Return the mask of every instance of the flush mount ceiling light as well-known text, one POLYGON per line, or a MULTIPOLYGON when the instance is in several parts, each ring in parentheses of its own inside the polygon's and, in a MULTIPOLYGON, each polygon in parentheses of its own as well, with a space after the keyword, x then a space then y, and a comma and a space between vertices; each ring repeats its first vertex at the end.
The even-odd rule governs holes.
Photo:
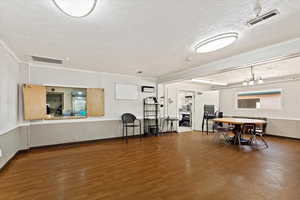
POLYGON ((215 36, 200 42, 195 47, 195 51, 198 53, 206 53, 218 50, 230 45, 238 39, 238 33, 233 32, 231 33, 226 33, 218 35, 215 36))
POLYGON ((53 0, 54 4, 64 13, 72 17, 78 17, 76 18, 83 17, 84 17, 88 15, 94 10, 97 3, 97 0, 75 0, 77 1, 71 0, 53 0))

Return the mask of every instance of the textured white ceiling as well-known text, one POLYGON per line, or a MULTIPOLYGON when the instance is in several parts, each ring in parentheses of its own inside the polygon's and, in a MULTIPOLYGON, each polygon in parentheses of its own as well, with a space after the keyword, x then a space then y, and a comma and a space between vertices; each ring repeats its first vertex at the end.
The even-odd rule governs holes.
MULTIPOLYGON (((288 76, 291 75, 299 75, 300 73, 300 57, 297 57, 297 58, 271 63, 266 64, 254 67, 253 70, 254 75, 255 73, 255 77, 262 77, 265 79, 275 78, 288 76)), ((229 84, 241 82, 245 80, 250 78, 251 70, 250 68, 245 68, 247 69, 243 69, 231 71, 203 77, 199 77, 199 79, 209 80, 217 82, 224 82, 229 84)))
POLYGON ((63 59, 70 58, 63 67, 68 67, 88 70, 128 74, 135 74, 137 70, 143 70, 145 76, 160 76, 168 73, 198 66, 220 59, 245 52, 300 36, 300 1, 292 0, 262 0, 263 12, 275 8, 280 9, 281 15, 264 24, 249 28, 245 24, 247 20, 254 17, 253 10, 256 0, 187 0, 183 1, 165 0, 101 0, 92 14, 87 17, 79 19, 71 18, 63 14, 56 8, 51 0, 2 0, 0 4, 0 37, 23 61, 29 61, 28 55, 36 55, 63 59), (231 46, 210 54, 194 54, 191 47, 199 41, 211 36, 230 31, 234 31, 240 33, 240 39, 231 46), (192 60, 189 62, 185 61, 188 56, 192 60))

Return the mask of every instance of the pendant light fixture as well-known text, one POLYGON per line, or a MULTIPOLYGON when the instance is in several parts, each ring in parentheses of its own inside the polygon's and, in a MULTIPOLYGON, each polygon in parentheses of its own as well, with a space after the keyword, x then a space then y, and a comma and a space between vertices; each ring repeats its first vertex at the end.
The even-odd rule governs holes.
POLYGON ((69 16, 78 18, 87 16, 94 10, 97 3, 97 0, 75 0, 77 1, 71 0, 53 0, 53 1, 57 8, 63 12, 65 14, 69 16))
POLYGON ((251 66, 250 69, 251 70, 250 73, 250 78, 242 82, 242 86, 252 86, 256 84, 256 83, 261 84, 265 83, 264 82, 262 76, 258 77, 260 78, 255 77, 255 75, 253 71, 253 66, 251 66))
POLYGON ((218 50, 230 45, 231 44, 235 42, 238 38, 238 33, 232 32, 230 33, 226 33, 214 36, 198 43, 194 48, 196 53, 206 53, 218 50))
POLYGON ((258 84, 263 84, 264 82, 261 76, 258 81, 258 84))

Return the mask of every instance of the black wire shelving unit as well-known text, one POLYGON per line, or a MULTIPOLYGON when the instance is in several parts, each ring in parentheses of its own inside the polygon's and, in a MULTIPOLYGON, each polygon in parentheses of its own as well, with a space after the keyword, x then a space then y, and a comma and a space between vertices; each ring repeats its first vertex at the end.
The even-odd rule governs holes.
POLYGON ((158 135, 159 133, 159 120, 160 112, 159 114, 160 109, 160 105, 157 101, 156 97, 148 97, 143 100, 144 105, 143 107, 144 111, 143 114, 144 128, 144 132, 145 136, 152 135, 158 135))

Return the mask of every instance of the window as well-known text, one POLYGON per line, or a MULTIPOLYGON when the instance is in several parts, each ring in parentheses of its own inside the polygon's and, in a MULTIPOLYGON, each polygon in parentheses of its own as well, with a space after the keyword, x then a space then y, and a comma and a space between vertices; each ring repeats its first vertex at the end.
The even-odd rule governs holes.
POLYGON ((86 99, 87 89, 81 88, 56 87, 46 87, 46 99, 47 115, 49 115, 53 117, 66 116, 86 116, 87 114, 87 106, 86 99))
POLYGON ((78 88, 58 87, 46 86, 38 85, 24 84, 22 88, 23 88, 23 94, 24 118, 25 120, 58 119, 73 119, 91 117, 97 117, 105 115, 104 103, 105 97, 104 88, 78 88))
POLYGON ((282 91, 280 90, 271 90, 267 91, 259 91, 239 92, 237 95, 237 108, 240 109, 281 109, 281 99, 282 91))

